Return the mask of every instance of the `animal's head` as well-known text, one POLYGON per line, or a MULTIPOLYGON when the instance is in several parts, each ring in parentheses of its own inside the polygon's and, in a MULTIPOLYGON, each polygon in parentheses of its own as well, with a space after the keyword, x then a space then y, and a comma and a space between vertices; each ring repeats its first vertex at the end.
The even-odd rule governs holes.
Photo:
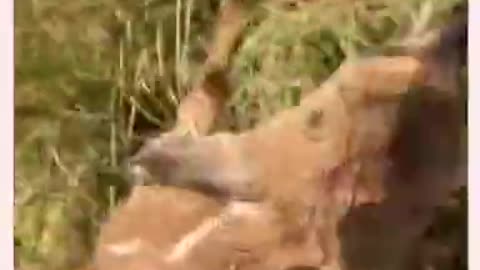
POLYGON ((128 160, 126 165, 130 174, 130 178, 133 184, 147 185, 155 183, 162 183, 167 184, 169 180, 173 177, 172 173, 179 167, 181 161, 180 157, 187 154, 193 143, 193 138, 189 136, 163 136, 161 137, 151 138, 147 139, 141 148, 128 160))
POLYGON ((191 188, 219 196, 249 196, 254 193, 252 187, 254 172, 249 165, 249 161, 243 150, 241 136, 225 133, 220 133, 210 136, 195 137, 183 136, 167 136, 149 140, 128 162, 129 170, 134 183, 143 185, 150 184, 157 184, 170 185, 191 188))

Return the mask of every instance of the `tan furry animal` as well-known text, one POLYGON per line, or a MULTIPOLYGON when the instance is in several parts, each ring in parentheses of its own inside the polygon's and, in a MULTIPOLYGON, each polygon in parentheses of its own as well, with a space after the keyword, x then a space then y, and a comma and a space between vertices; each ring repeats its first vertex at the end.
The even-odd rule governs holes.
MULTIPOLYGON (((171 138, 149 142, 133 161, 146 178, 157 182, 179 186, 209 188, 234 199, 266 200, 274 203, 275 207, 293 211, 292 217, 302 216, 301 211, 309 206, 318 209, 318 220, 316 225, 327 239, 321 239, 322 245, 327 252, 326 264, 338 264, 339 248, 335 241, 336 237, 336 222, 342 213, 336 213, 339 203, 345 208, 350 202, 341 193, 352 194, 355 172, 337 177, 330 175, 347 161, 355 160, 362 151, 380 151, 389 142, 391 126, 364 137, 365 141, 359 142, 369 147, 357 148, 351 146, 351 138, 363 138, 355 133, 361 131, 355 124, 363 124, 355 121, 351 116, 356 114, 349 107, 347 101, 358 104, 364 101, 371 88, 365 88, 361 83, 356 91, 367 90, 351 100, 345 100, 340 90, 341 85, 356 86, 348 85, 349 73, 356 67, 361 67, 356 72, 372 72, 368 69, 376 66, 367 61, 362 65, 346 65, 319 89, 304 99, 301 105, 284 112, 265 125, 240 135, 220 134, 192 139, 188 138, 171 138), (345 182, 345 187, 338 189, 339 181, 345 182), (335 197, 336 190, 340 190, 340 198, 335 197), (343 84, 334 83, 339 79, 343 84)), ((418 75, 422 65, 413 58, 405 58, 378 58, 373 61, 386 61, 388 65, 394 68, 392 82, 399 78, 400 86, 389 88, 394 93, 407 90, 411 79, 418 75), (398 73, 398 66, 406 69, 398 73)), ((369 86, 376 85, 372 77, 373 83, 369 86)))
MULTIPOLYGON (((271 120, 250 131, 237 135, 227 133, 198 138, 180 137, 160 138, 150 142, 133 158, 132 163, 136 174, 143 180, 192 188, 198 188, 221 195, 228 199, 261 200, 272 203, 276 208, 300 213, 311 206, 316 210, 315 227, 327 232, 320 233, 328 238, 319 240, 320 245, 324 247, 325 257, 324 264, 340 268, 339 244, 337 240, 336 225, 344 213, 337 209, 346 209, 354 203, 369 202, 378 202, 384 197, 383 173, 388 167, 387 151, 394 136, 401 98, 413 87, 430 85, 442 90, 455 91, 441 86, 453 86, 450 76, 440 77, 441 72, 458 67, 457 55, 446 55, 452 59, 438 59, 444 42, 462 42, 451 39, 452 29, 443 32, 430 48, 418 56, 376 57, 347 61, 326 81, 316 90, 304 98, 299 106, 281 112, 271 120)), ((452 43, 452 50, 457 50, 456 44, 452 43)), ((456 34, 462 40, 462 31, 456 34)))

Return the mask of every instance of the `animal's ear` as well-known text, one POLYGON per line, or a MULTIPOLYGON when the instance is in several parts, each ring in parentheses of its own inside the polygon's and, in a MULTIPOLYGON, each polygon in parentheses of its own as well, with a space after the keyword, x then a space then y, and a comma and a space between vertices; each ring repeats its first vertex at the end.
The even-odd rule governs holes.
POLYGON ((204 76, 194 86, 187 96, 180 102, 177 114, 177 119, 174 130, 181 130, 185 129, 198 135, 205 135, 209 133, 223 109, 227 100, 231 93, 231 88, 228 82, 227 75, 231 65, 231 59, 242 37, 242 34, 250 18, 251 8, 257 5, 258 0, 228 0, 221 6, 214 26, 212 39, 207 50, 207 58, 203 66, 204 72, 204 76))

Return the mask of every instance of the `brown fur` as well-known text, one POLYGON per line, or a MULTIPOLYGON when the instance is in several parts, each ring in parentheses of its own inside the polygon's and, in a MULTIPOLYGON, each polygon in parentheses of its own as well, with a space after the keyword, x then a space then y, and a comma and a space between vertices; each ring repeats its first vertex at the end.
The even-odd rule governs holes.
MULTIPOLYGON (((273 206, 271 211, 290 220, 286 223, 268 223, 269 231, 277 227, 281 233, 264 232, 271 237, 280 239, 295 227, 296 221, 306 216, 309 209, 313 209, 313 217, 309 219, 307 229, 300 229, 300 235, 309 235, 301 243, 313 243, 312 250, 322 248, 322 259, 315 262, 317 266, 323 265, 337 269, 343 268, 338 224, 352 205, 372 202, 379 203, 386 196, 385 173, 388 169, 388 151, 397 127, 398 111, 402 97, 414 86, 437 83, 441 78, 432 67, 431 58, 405 56, 401 57, 377 57, 344 63, 335 74, 318 89, 305 98, 299 106, 281 113, 270 121, 253 130, 238 135, 222 134, 189 140, 174 138, 159 140, 156 147, 144 148, 133 161, 143 167, 152 177, 165 183, 189 187, 195 184, 202 186, 211 186, 222 194, 239 198, 262 199, 264 204, 273 206), (317 232, 311 233, 312 228, 317 232)), ((308 254, 307 249, 296 247, 289 251, 282 241, 272 240, 266 249, 272 254, 293 253, 298 250, 300 254, 308 254)), ((233 256, 212 250, 206 253, 218 255, 213 261, 225 268, 226 263, 218 262, 233 256)), ((423 175, 419 170, 414 176, 428 179, 441 177, 434 174, 423 175)), ((420 221, 409 237, 414 237, 424 221, 420 221)), ((409 201, 398 199, 393 205, 405 205, 409 201)), ((452 77, 446 77, 445 85, 451 85, 452 77)), ((196 264, 209 256, 205 255, 195 260, 196 264)), ((238 234, 244 229, 236 227, 233 231, 238 234)), ((390 201, 395 201, 399 196, 397 191, 390 201)), ((155 210, 164 213, 161 206, 156 206, 155 210)), ((182 221, 187 224, 183 217, 171 217, 182 221)), ((255 232, 262 234, 260 228, 255 226, 255 232)), ((244 237, 243 240, 253 241, 253 237, 244 237)), ((261 252, 263 260, 270 257, 261 252)), ((216 269, 217 265, 209 265, 210 269, 216 269)), ((415 198, 421 201, 421 195, 417 194, 415 198)), ((432 192, 441 197, 442 192, 432 192)), ((228 251, 223 246, 220 251, 228 251)), ((157 264, 165 266, 160 260, 157 264)), ((401 187, 407 191, 410 187, 401 187)), ((186 216, 194 216, 190 212, 186 216)), ((277 258, 274 262, 282 261, 277 258)))
MULTIPOLYGON (((258 199, 265 199, 273 204, 276 209, 287 209, 287 216, 294 220, 304 216, 304 207, 312 207, 317 210, 313 222, 318 230, 319 242, 325 253, 323 264, 335 265, 339 264, 340 250, 336 231, 338 219, 345 214, 337 210, 348 208, 353 194, 354 184, 357 185, 354 163, 362 164, 362 158, 374 157, 388 147, 393 129, 392 124, 398 102, 394 97, 406 93, 411 83, 421 78, 422 66, 416 59, 407 57, 387 58, 380 57, 346 64, 316 91, 304 98, 300 106, 287 110, 265 124, 253 130, 239 135, 221 134, 174 143, 160 142, 157 148, 146 148, 146 152, 137 155, 135 162, 144 166, 151 175, 158 177, 166 183, 189 186, 200 181, 205 185, 213 184, 215 188, 231 196, 247 197, 251 195, 258 199), (364 80, 354 79, 351 74, 361 74, 364 80), (366 121, 373 116, 381 117, 376 122, 366 121), (386 81, 390 82, 388 87, 383 86, 386 81), (377 72, 383 76, 371 76, 377 72), (171 159, 174 164, 164 162, 171 159), (386 113, 386 108, 391 110, 390 114, 386 113), (335 170, 339 170, 339 175, 335 175, 335 170), (385 126, 379 125, 380 120, 385 126), (381 68, 382 72, 375 70, 381 68)), ((370 191, 375 189, 381 192, 381 177, 367 184, 372 186, 362 190, 370 191)), ((367 195, 364 200, 369 201, 367 195)))
POLYGON ((97 270, 118 269, 204 269, 208 270, 225 269, 235 265, 244 269, 283 269, 289 265, 307 262, 318 257, 318 252, 312 252, 313 255, 294 258, 290 252, 295 252, 302 256, 304 249, 301 241, 294 241, 290 239, 298 239, 294 232, 290 231, 290 238, 286 237, 285 221, 265 205, 253 206, 260 212, 249 215, 246 210, 240 218, 233 218, 227 223, 215 229, 204 239, 198 243, 180 259, 173 262, 166 261, 165 257, 186 234, 193 231, 209 218, 218 217, 223 206, 206 196, 186 190, 174 188, 154 188, 137 187, 132 195, 112 216, 109 222, 102 227, 96 257, 96 262, 95 266, 97 270), (128 250, 121 256, 115 253, 112 245, 124 243, 129 244, 135 248, 128 250), (134 239, 138 239, 137 244, 132 244, 134 239), (277 259, 284 256, 281 260, 277 259))

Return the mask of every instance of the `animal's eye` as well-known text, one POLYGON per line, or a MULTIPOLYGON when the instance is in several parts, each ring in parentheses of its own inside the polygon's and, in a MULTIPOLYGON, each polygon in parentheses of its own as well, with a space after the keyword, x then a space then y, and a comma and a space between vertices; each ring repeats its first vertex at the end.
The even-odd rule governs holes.
POLYGON ((319 110, 313 110, 309 115, 307 121, 307 126, 311 128, 316 128, 320 126, 321 126, 323 117, 323 111, 319 110))

